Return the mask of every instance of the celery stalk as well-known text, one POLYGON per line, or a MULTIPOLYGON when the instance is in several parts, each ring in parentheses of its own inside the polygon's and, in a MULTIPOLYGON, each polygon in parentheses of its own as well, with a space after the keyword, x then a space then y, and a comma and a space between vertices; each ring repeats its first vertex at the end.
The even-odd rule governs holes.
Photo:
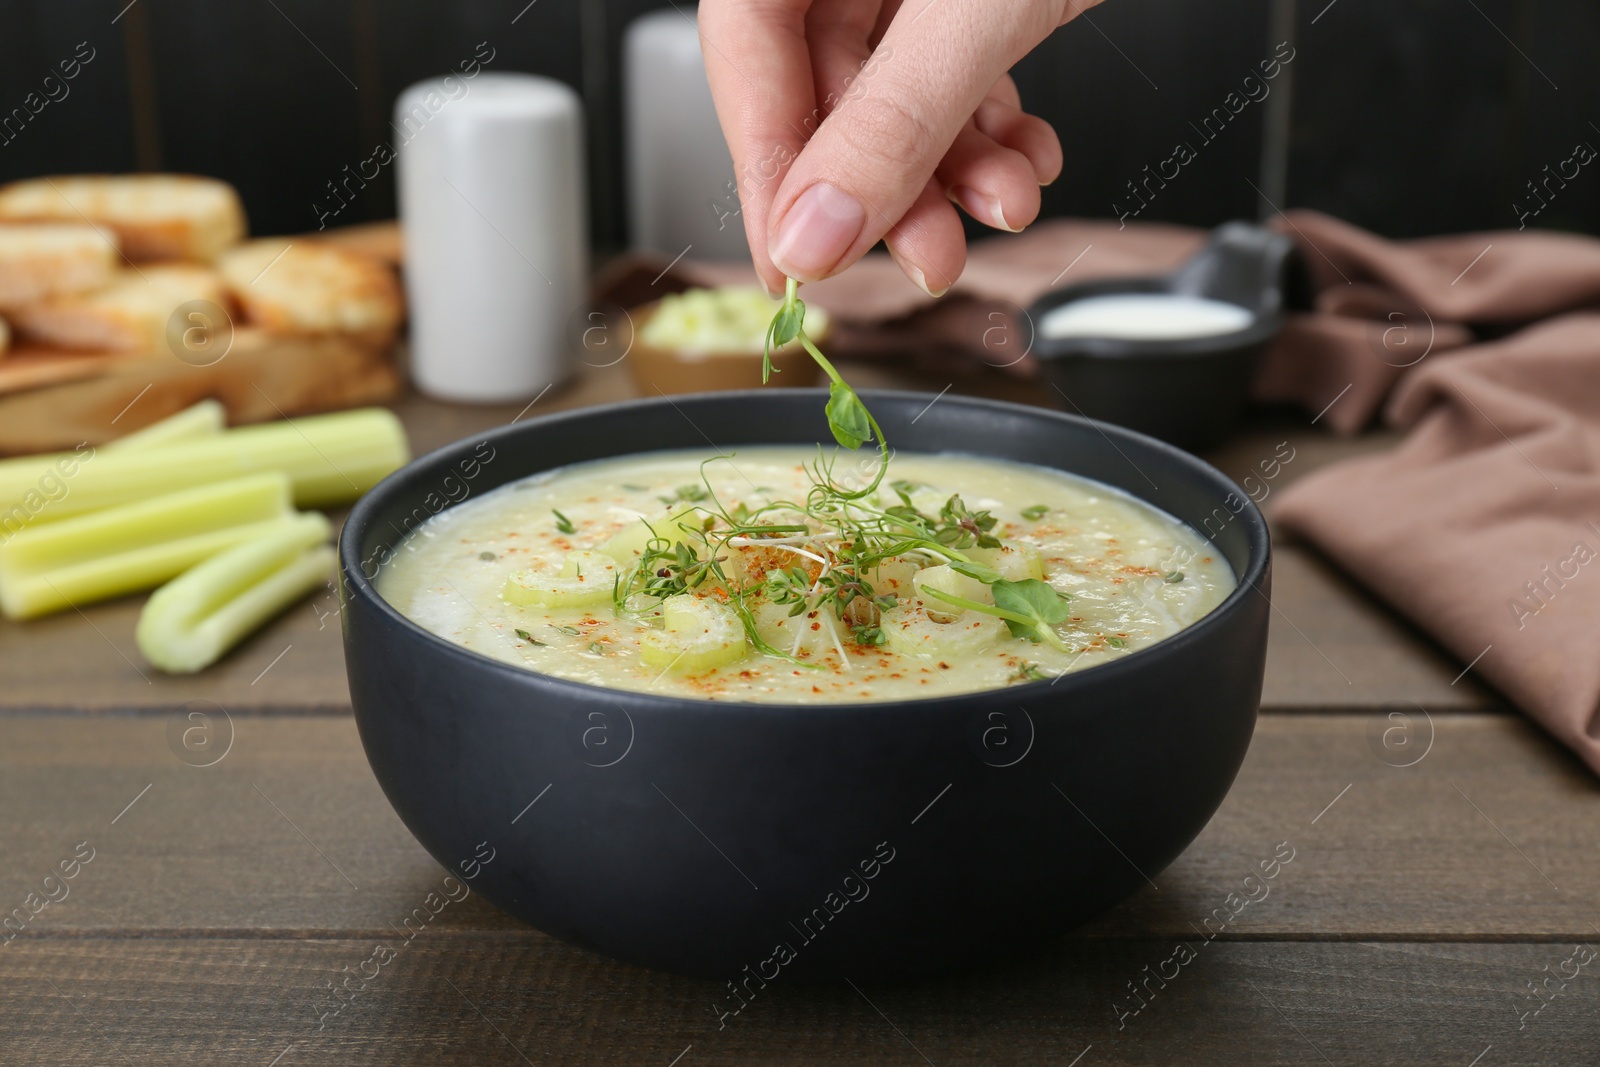
POLYGON ((0 546, 0 608, 8 618, 23 619, 155 587, 211 555, 251 537, 281 527, 292 515, 289 478, 281 472, 270 471, 160 496, 20 531, 0 546))
POLYGON ((332 528, 322 514, 310 513, 295 516, 270 533, 239 544, 196 565, 155 592, 144 607, 136 628, 136 641, 142 654, 156 667, 172 673, 191 673, 210 665, 251 632, 334 575, 336 551, 326 543, 332 528))
MULTIPOLYGON (((215 436, 226 429, 226 409, 216 400, 206 399, 148 426, 102 445, 102 449, 114 451, 143 449, 215 436)), ((36 482, 45 470, 63 460, 67 461, 67 466, 56 469, 57 475, 69 478, 75 475, 79 463, 87 462, 97 451, 85 442, 76 453, 52 453, 0 458, 0 485, 13 474, 23 482, 36 482)), ((32 488, 42 488, 36 484, 32 488)))
POLYGON ((107 443, 104 447, 108 450, 142 449, 214 436, 226 429, 226 413, 223 405, 213 399, 205 399, 168 417, 107 443))
POLYGON ((174 491, 268 470, 283 470, 291 480, 295 503, 301 507, 322 507, 352 501, 408 460, 410 454, 403 429, 391 411, 371 408, 230 429, 208 437, 141 448, 108 451, 103 454, 60 453, 0 464, 0 530, 11 532, 36 522, 49 522, 174 491), (47 478, 58 491, 47 496, 40 490, 47 478))

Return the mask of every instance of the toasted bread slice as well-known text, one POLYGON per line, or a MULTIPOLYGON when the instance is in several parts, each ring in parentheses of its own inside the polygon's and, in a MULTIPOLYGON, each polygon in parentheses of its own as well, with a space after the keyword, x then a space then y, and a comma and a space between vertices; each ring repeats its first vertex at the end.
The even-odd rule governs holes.
POLYGON ((15 310, 9 314, 20 335, 49 345, 82 350, 155 350, 164 345, 169 319, 179 306, 194 300, 203 300, 225 308, 226 294, 220 279, 210 268, 168 263, 118 271, 108 285, 92 292, 63 297, 15 310))
POLYGON ((124 254, 134 262, 181 260, 208 263, 242 239, 247 228, 240 198, 229 184, 215 179, 174 174, 137 174, 116 176, 68 176, 17 181, 0 188, 0 221, 42 221, 88 223, 107 228, 118 236, 124 254))
POLYGON ((39 224, 25 225, 0 223, 0 309, 12 308, 101 287, 109 282, 118 264, 118 255, 114 237, 109 233, 84 224, 39 224))
POLYGON ((279 334, 376 333, 392 330, 401 320, 402 302, 397 281, 391 268, 371 257, 313 241, 268 238, 251 241, 226 253, 218 263, 219 272, 250 323, 279 334))

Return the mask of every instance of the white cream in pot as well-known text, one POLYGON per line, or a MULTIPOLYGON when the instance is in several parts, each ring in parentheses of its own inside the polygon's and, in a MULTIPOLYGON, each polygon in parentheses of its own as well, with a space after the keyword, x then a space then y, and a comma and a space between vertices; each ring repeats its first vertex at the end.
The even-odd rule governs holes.
POLYGON ((1248 309, 1222 301, 1171 293, 1120 293, 1086 297, 1058 306, 1044 315, 1038 325, 1039 336, 1046 339, 1099 338, 1123 340, 1174 340, 1225 335, 1247 329, 1254 321, 1254 316, 1248 309))

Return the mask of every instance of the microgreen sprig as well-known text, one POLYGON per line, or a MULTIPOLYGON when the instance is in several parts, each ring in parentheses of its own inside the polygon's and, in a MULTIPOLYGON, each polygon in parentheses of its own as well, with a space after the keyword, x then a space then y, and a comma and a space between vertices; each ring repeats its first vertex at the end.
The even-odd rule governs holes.
POLYGON ((774 371, 770 356, 773 348, 781 348, 797 339, 806 351, 830 379, 829 396, 825 409, 832 435, 841 446, 854 451, 874 438, 879 444, 880 461, 876 476, 866 488, 852 491, 840 489, 840 495, 847 499, 861 499, 874 493, 887 471, 889 452, 882 430, 858 395, 804 330, 805 304, 798 296, 798 283, 792 278, 786 281, 785 296, 766 333, 763 355, 763 384, 767 382, 774 371))

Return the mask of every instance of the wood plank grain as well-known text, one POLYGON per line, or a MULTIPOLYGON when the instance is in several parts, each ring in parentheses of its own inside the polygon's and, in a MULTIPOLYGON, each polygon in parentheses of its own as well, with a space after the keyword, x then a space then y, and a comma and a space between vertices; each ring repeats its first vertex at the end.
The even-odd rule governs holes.
POLYGON ((118 9, 106 10, 106 5, 59 4, 43 0, 26 0, 5 5, 5 32, 0 35, 0 181, 79 171, 94 172, 132 170, 137 162, 132 110, 129 103, 130 65, 124 26, 111 24, 118 9))
POLYGON ((1600 180, 1588 171, 1595 169, 1576 160, 1590 158, 1600 143, 1600 119, 1587 102, 1600 98, 1600 67, 1593 62, 1593 43, 1600 39, 1600 6, 1524 0, 1512 25, 1505 28, 1530 60, 1511 69, 1508 90, 1510 100, 1522 113, 1512 150, 1520 152, 1509 164, 1515 207, 1507 204, 1506 228, 1521 224, 1525 211, 1527 226, 1600 235, 1600 180), (1588 147, 1588 156, 1574 154, 1579 143, 1588 147), (1539 191, 1538 199, 1530 194, 1529 182, 1539 191), (1547 77, 1561 88, 1554 91, 1547 77))
POLYGON ((219 5, 183 0, 151 5, 149 25, 165 167, 222 178, 238 188, 255 234, 296 233, 318 226, 320 211, 340 203, 333 190, 354 199, 352 209, 337 216, 340 224, 393 214, 392 205, 377 206, 363 191, 359 168, 373 150, 362 135, 362 95, 383 95, 380 86, 360 83, 356 26, 349 4, 278 0, 272 4, 219 5), (375 214, 360 213, 371 203, 375 214))
MULTIPOLYGON (((1074 939, 1191 937, 1219 907, 1239 913, 1221 928, 1222 938, 1560 939, 1600 934, 1592 905, 1600 868, 1600 785, 1563 751, 1519 718, 1473 715, 1429 716, 1414 708, 1410 721, 1374 715, 1264 716, 1233 792, 1193 846, 1146 890, 1074 935, 1074 939), (1295 854, 1263 896, 1245 907, 1229 896, 1284 841, 1295 854)), ((169 717, 9 717, 0 719, 0 851, 0 908, 15 908, 82 841, 96 851, 64 900, 41 911, 22 937, 254 935, 325 937, 380 936, 437 886, 444 872, 417 845, 390 809, 365 762, 351 718, 225 716, 201 703, 169 717), (209 725, 211 749, 180 743, 182 729, 209 725), (209 713, 210 722, 185 718, 192 709, 209 713)), ((472 896, 440 917, 440 932, 516 930, 518 925, 472 896)), ((1040 804, 1061 804, 1041 780, 1040 804)), ((561 806, 553 803, 543 817, 560 818, 561 806)))
POLYGON ((1265 711, 1343 711, 1423 704, 1432 712, 1504 710, 1506 703, 1427 636, 1304 545, 1275 543, 1273 605, 1262 706, 1265 711))
MULTIPOLYGON (((1320 1, 1298 5, 1296 77, 1288 183, 1289 205, 1315 208, 1392 238, 1517 226, 1512 200, 1520 198, 1524 177, 1516 133, 1526 119, 1522 111, 1561 108, 1570 90, 1557 91, 1528 65, 1552 63, 1547 49, 1529 59, 1530 41, 1519 16, 1539 6, 1522 0, 1475 0, 1470 4, 1427 4, 1391 11, 1367 5, 1320 1)), ((1557 144, 1570 151, 1569 139, 1581 139, 1579 117, 1567 111, 1569 130, 1557 144)), ((1577 37, 1574 15, 1561 14, 1562 34, 1577 37)))
POLYGON ((742 1064, 1255 1063, 1588 1064, 1600 1039, 1600 986, 1591 963, 1563 983, 1555 972, 1572 972, 1593 948, 1564 944, 1494 945, 1237 943, 1201 947, 1183 968, 1166 963, 1170 946, 1130 941, 1070 945, 1028 965, 898 987, 788 986, 778 979, 755 991, 738 1015, 719 1014, 738 1005, 725 985, 610 964, 544 937, 431 939, 425 933, 408 945, 391 935, 393 961, 361 968, 379 946, 372 940, 238 942, 212 939, 30 943, 0 953, 0 1035, 9 1065, 282 1063, 431 1064, 742 1064), (355 998, 335 1003, 328 987, 349 975, 355 998), (1162 968, 1170 978, 1151 978, 1137 1005, 1128 987, 1162 968), (1527 985, 1549 979, 1550 1000, 1535 1000, 1527 985))
MULTIPOLYGON (((1291 536, 1275 542, 1274 611, 1262 707, 1273 710, 1311 710, 1371 707, 1376 704, 1418 702, 1435 711, 1501 709, 1504 700, 1482 684, 1429 636, 1328 563, 1324 557, 1291 536)), ((1304 413, 1262 412, 1204 457, 1235 480, 1266 513, 1270 523, 1281 492, 1310 473, 1334 463, 1377 453, 1396 446, 1403 434, 1380 428, 1353 438, 1317 431, 1304 413)))
MULTIPOLYGON (((366 30, 376 38, 367 44, 376 49, 376 83, 372 86, 381 123, 370 143, 360 145, 358 159, 368 157, 379 139, 399 150, 407 133, 389 126, 394 101, 405 88, 420 80, 461 72, 463 62, 481 65, 468 68, 494 72, 524 72, 557 79, 581 93, 585 89, 584 55, 580 39, 580 4, 494 3, 441 3, 436 0, 384 0, 368 20, 366 30)), ((385 166, 350 213, 341 213, 340 218, 375 219, 395 214, 393 166, 385 166)), ((591 216, 613 209, 609 201, 594 201, 591 216)), ((599 182, 591 171, 589 185, 591 197, 599 182)))
POLYGON ((1249 183, 1260 184, 1263 105, 1244 101, 1246 87, 1262 100, 1275 87, 1270 83, 1241 84, 1272 56, 1275 43, 1268 40, 1268 4, 1261 0, 1204 8, 1161 0, 1139 5, 1106 5, 1073 19, 1017 64, 1013 72, 1025 108, 1051 122, 1067 149, 1063 176, 1043 191, 1043 214, 1170 221, 1209 226, 1237 217, 1255 218, 1258 200, 1249 183), (1188 145, 1190 156, 1177 157, 1179 144, 1188 145), (1196 39, 1208 42, 1205 48, 1191 47, 1196 39))

